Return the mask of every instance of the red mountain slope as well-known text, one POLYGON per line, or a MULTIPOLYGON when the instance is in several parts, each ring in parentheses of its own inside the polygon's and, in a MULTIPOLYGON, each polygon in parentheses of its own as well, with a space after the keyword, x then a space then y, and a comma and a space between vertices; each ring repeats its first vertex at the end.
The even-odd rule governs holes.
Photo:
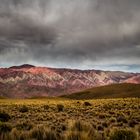
POLYGON ((34 96, 57 96, 70 93, 76 92, 85 89, 97 86, 106 85, 108 85, 114 83, 122 83, 124 82, 129 83, 127 82, 134 83, 140 83, 140 74, 127 73, 121 72, 100 71, 98 70, 79 70, 65 69, 61 69, 42 67, 37 67, 30 65, 25 64, 27 65, 18 66, 14 66, 9 68, 1 68, 0 71, 0 96, 4 96, 14 98, 22 98, 34 96))
POLYGON ((140 82, 140 75, 136 75, 136 76, 131 77, 124 81, 126 83, 132 83, 139 84, 140 82))

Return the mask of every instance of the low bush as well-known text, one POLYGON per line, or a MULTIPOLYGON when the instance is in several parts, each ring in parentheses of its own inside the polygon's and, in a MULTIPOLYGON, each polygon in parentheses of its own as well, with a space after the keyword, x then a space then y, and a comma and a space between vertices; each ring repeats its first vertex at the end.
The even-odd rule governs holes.
POLYGON ((17 130, 31 130, 33 128, 33 124, 32 124, 28 122, 23 122, 16 125, 17 130))
POLYGON ((106 114, 99 114, 99 119, 105 119, 106 118, 106 114))
POLYGON ((73 130, 78 131, 83 131, 84 127, 83 129, 83 125, 81 121, 76 121, 73 126, 73 128, 72 126, 73 130))
POLYGON ((55 132, 53 131, 48 130, 46 131, 45 131, 44 135, 43 140, 58 140, 55 132))
POLYGON ((84 102, 84 106, 92 106, 92 104, 88 102, 84 102))
POLYGON ((44 130, 43 128, 37 127, 35 128, 33 128, 30 133, 30 137, 33 139, 39 140, 43 140, 44 130))
POLYGON ((135 132, 134 132, 130 130, 122 129, 117 129, 119 130, 115 130, 112 134, 111 133, 110 140, 135 140, 136 139, 136 135, 135 132))
POLYGON ((126 123, 128 122, 126 118, 124 117, 126 116, 121 115, 117 117, 117 122, 121 122, 126 123))
POLYGON ((63 111, 64 111, 64 106, 62 104, 58 104, 57 106, 58 112, 63 111))
POLYGON ((10 117, 11 118, 9 114, 5 112, 0 112, 0 120, 1 122, 5 122, 9 121, 10 117))
POLYGON ((30 132, 30 138, 37 140, 57 140, 57 137, 55 133, 53 132, 55 131, 52 131, 44 127, 35 127, 37 128, 33 128, 30 132))
POLYGON ((114 117, 112 117, 108 120, 112 123, 115 123, 116 122, 116 118, 114 117))
POLYGON ((6 133, 11 131, 12 130, 12 126, 10 124, 4 123, 1 122, 0 125, 0 135, 2 133, 6 133))
POLYGON ((135 127, 136 124, 137 126, 138 122, 135 120, 130 120, 128 124, 129 124, 130 127, 135 127))
POLYGON ((27 106, 24 105, 18 110, 23 113, 28 112, 28 110, 29 110, 27 106))
POLYGON ((75 121, 71 128, 72 131, 88 131, 90 129, 90 125, 88 125, 82 121, 80 120, 76 120, 78 121, 75 121))
POLYGON ((44 105, 44 109, 47 110, 49 109, 49 105, 44 105))
POLYGON ((100 125, 97 127, 98 131, 103 131, 104 130, 103 126, 100 125))
POLYGON ((80 132, 72 132, 68 134, 67 139, 68 140, 84 140, 82 137, 80 132))
POLYGON ((107 128, 109 125, 107 122, 103 122, 102 125, 102 126, 107 128))

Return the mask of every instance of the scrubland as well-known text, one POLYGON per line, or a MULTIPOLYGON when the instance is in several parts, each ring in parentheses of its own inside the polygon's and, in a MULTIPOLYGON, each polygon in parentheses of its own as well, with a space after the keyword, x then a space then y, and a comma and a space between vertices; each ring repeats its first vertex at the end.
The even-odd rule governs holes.
POLYGON ((40 99, 0 99, 0 140, 140 140, 140 98, 130 98, 108 99, 104 99, 82 100, 73 100, 58 98, 53 98, 47 99, 40 99))

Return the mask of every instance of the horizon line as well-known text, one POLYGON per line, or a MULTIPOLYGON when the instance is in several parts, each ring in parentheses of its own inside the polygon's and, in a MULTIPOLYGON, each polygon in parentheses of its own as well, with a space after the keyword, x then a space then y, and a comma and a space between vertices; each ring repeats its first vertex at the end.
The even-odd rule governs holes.
POLYGON ((87 71, 92 71, 93 70, 97 71, 112 72, 120 72, 129 73, 140 74, 140 72, 129 71, 121 70, 111 70, 107 69, 109 70, 101 69, 91 68, 87 69, 89 68, 85 69, 76 68, 66 67, 55 67, 45 66, 41 65, 43 66, 39 65, 34 65, 27 63, 28 64, 24 63, 26 64, 12 65, 8 67, 0 67, 0 69, 9 69, 13 67, 21 67, 25 66, 38 67, 42 68, 57 69, 65 69, 69 70, 67 69, 72 70, 87 71))

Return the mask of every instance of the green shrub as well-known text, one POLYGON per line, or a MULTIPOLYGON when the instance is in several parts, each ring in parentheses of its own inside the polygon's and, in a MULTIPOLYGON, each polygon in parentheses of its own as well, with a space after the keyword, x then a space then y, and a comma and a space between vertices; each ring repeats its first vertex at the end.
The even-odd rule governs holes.
POLYGON ((62 104, 58 104, 57 107, 58 111, 61 112, 59 111, 64 111, 64 106, 62 104))
POLYGON ((111 140, 135 140, 136 138, 136 134, 132 131, 131 130, 119 129, 120 130, 116 130, 111 134, 110 139, 111 140))
POLYGON ((47 110, 49 109, 49 105, 44 105, 44 109, 47 110))
POLYGON ((83 121, 78 120, 76 121, 75 122, 72 127, 72 130, 75 131, 88 131, 90 128, 91 127, 83 122, 83 121))
POLYGON ((124 117, 126 116, 121 115, 117 117, 117 122, 121 122, 126 123, 128 122, 126 118, 124 117))
POLYGON ((98 131, 103 131, 104 130, 103 126, 100 125, 97 127, 98 131))
POLYGON ((82 135, 81 137, 81 133, 77 132, 78 133, 74 132, 71 132, 69 135, 68 133, 67 140, 83 140, 82 135))
POLYGON ((33 126, 31 123, 27 122, 23 122, 16 125, 17 130, 30 130, 34 127, 33 126))
POLYGON ((67 128, 63 123, 61 127, 62 129, 62 131, 66 131, 67 129, 67 128))
POLYGON ((87 136, 87 140, 107 140, 109 139, 105 139, 107 138, 104 133, 105 132, 100 132, 96 130, 93 128, 92 127, 89 131, 87 136))
POLYGON ((84 106, 92 106, 92 104, 88 102, 84 102, 84 106))
POLYGON ((1 122, 5 122, 9 121, 10 117, 11 119, 10 115, 4 112, 0 112, 0 120, 1 122))
POLYGON ((56 133, 55 135, 54 131, 46 130, 48 131, 45 131, 43 138, 43 140, 57 140, 56 133))
POLYGON ((29 137, 28 133, 26 132, 28 131, 22 131, 21 133, 20 131, 19 137, 18 135, 17 140, 30 140, 29 137))
POLYGON ((44 127, 37 127, 33 129, 29 132, 31 133, 30 136, 32 138, 36 140, 57 140, 56 133, 55 135, 54 131, 49 130, 44 127))
POLYGON ((73 129, 79 131, 83 131, 83 126, 81 122, 80 121, 76 121, 73 126, 73 129))
POLYGON ((11 131, 12 130, 12 126, 10 124, 4 123, 0 123, 0 135, 2 133, 6 133, 11 131))
POLYGON ((15 128, 14 127, 10 133, 10 134, 11 139, 9 140, 19 140, 19 139, 21 132, 19 131, 15 128))
POLYGON ((116 122, 116 118, 114 117, 112 117, 108 120, 112 123, 116 122))
POLYGON ((28 110, 29 110, 27 106, 24 105, 18 110, 23 113, 28 112, 28 110))
POLYGON ((99 114, 99 119, 105 119, 106 118, 106 114, 99 114))
POLYGON ((30 134, 31 136, 30 137, 37 140, 43 140, 44 130, 43 128, 37 127, 35 128, 33 128, 30 133, 32 134, 30 134))
POLYGON ((130 120, 129 123, 130 128, 131 127, 136 127, 134 126, 138 124, 139 123, 135 120, 130 120))
POLYGON ((103 122, 102 125, 102 126, 107 128, 109 125, 107 122, 103 122))

